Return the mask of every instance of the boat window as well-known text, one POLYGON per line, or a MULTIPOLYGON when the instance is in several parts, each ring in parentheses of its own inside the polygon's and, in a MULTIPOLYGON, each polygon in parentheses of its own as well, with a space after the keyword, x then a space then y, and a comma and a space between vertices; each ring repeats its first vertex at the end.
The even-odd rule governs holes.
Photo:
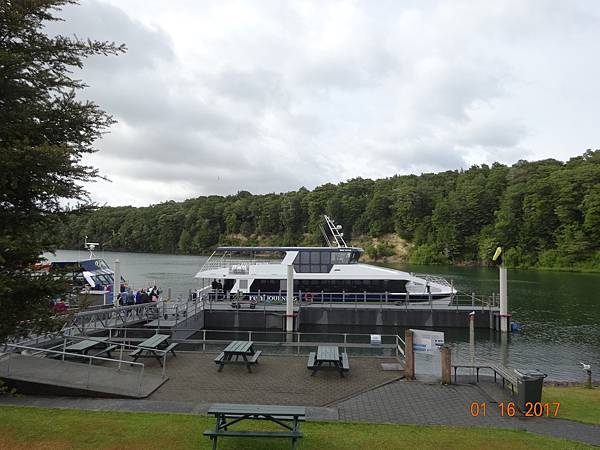
POLYGON ((102 274, 98 274, 91 277, 97 287, 103 286, 107 286, 112 284, 112 277, 108 277, 107 275, 102 274))
POLYGON ((320 262, 320 255, 321 253, 316 251, 312 251, 311 253, 310 251, 310 263, 313 264, 319 264, 320 262))
POLYGON ((310 262, 310 252, 308 252, 302 251, 304 252, 300 252, 300 263, 303 264, 309 264, 310 262))
POLYGON ((323 263, 320 267, 320 272, 323 273, 328 273, 330 269, 330 266, 328 265, 323 265, 323 263))
POLYGON ((310 265, 307 265, 304 264, 300 265, 300 272, 304 272, 305 273, 310 272, 310 265))
POLYGON ((350 262, 351 264, 356 263, 358 263, 358 261, 360 257, 360 253, 358 252, 352 252, 351 255, 350 262))
POLYGON ((331 252, 322 252, 321 255, 321 264, 330 264, 331 262, 331 252))
POLYGON ((76 272, 78 273, 75 273, 73 278, 75 283, 78 285, 82 285, 87 284, 87 282, 81 272, 76 272))
POLYGON ((331 254, 331 263, 334 264, 348 264, 350 257, 350 253, 348 252, 336 252, 331 254))

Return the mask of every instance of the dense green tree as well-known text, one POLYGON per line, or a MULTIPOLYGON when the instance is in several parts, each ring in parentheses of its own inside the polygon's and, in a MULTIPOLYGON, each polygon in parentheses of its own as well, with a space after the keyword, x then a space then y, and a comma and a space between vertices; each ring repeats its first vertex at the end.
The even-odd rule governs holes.
MULTIPOLYGON (((83 210, 88 202, 82 183, 96 177, 98 172, 82 163, 82 157, 94 151, 94 143, 113 121, 107 114, 91 101, 81 101, 75 93, 85 87, 82 82, 72 77, 72 69, 82 67, 84 58, 97 54, 115 54, 125 49, 110 42, 83 41, 75 37, 49 36, 45 33, 44 23, 56 20, 55 13, 60 7, 73 2, 66 0, 0 1, 0 342, 8 336, 49 327, 49 300, 66 288, 63 283, 47 276, 34 276, 32 267, 44 252, 53 250, 56 240, 55 230, 65 211, 65 204, 71 204, 74 209, 83 210)), ((93 224, 94 231, 106 231, 100 224, 93 224)), ((85 224, 91 223, 95 216, 91 215, 85 224)))
POLYGON ((225 197, 201 197, 178 204, 171 202, 146 208, 102 208, 89 216, 72 218, 72 227, 65 227, 65 243, 76 247, 84 234, 106 238, 105 247, 117 250, 152 251, 207 252, 219 243, 234 245, 322 245, 324 241, 319 230, 323 214, 327 214, 343 226, 346 239, 361 238, 373 257, 381 257, 391 251, 388 245, 373 244, 372 239, 394 232, 413 243, 410 261, 417 263, 475 262, 488 264, 497 245, 505 247, 507 264, 523 267, 600 267, 600 151, 588 151, 564 163, 555 160, 521 161, 510 167, 499 164, 474 166, 467 170, 392 177, 379 180, 353 179, 337 185, 326 184, 309 191, 303 187, 298 191, 278 194, 254 195, 244 191, 225 197))

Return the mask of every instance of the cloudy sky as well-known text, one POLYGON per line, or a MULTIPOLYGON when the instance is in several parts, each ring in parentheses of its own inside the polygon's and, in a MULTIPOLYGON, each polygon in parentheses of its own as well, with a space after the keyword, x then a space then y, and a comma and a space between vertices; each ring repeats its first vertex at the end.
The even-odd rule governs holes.
POLYGON ((52 25, 51 32, 125 43, 129 51, 122 56, 90 58, 80 76, 91 86, 84 92, 119 121, 98 144, 99 151, 88 160, 112 181, 89 185, 93 200, 101 204, 138 206, 211 194, 228 194, 243 190, 260 193, 285 191, 358 177, 380 178, 393 175, 466 168, 474 164, 554 157, 563 160, 600 146, 597 108, 600 101, 600 2, 594 1, 402 1, 315 1, 81 0, 81 6, 68 6, 61 14, 67 22, 52 25))

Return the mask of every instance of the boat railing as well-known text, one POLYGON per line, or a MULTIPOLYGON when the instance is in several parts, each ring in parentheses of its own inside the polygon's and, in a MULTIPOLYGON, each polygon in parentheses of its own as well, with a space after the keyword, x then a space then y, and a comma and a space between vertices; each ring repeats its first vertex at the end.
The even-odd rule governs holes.
POLYGON ((280 264, 282 260, 264 259, 259 258, 253 259, 245 259, 215 258, 213 257, 204 263, 200 270, 201 272, 203 271, 224 268, 229 269, 230 273, 239 274, 249 274, 249 266, 271 264, 280 264))
POLYGON ((444 278, 440 276, 431 275, 429 274, 425 274, 411 273, 411 275, 425 280, 430 283, 433 283, 438 284, 444 286, 453 288, 453 284, 444 278))
MULTIPOLYGON (((474 293, 459 292, 455 290, 453 294, 438 298, 432 293, 411 293, 369 292, 365 291, 359 292, 346 292, 304 291, 300 290, 293 293, 294 305, 301 306, 334 304, 341 305, 385 305, 391 305, 411 307, 415 305, 419 305, 432 308, 466 307, 476 309, 490 309, 498 306, 494 295, 488 296, 479 296, 474 293)), ((265 307, 271 305, 286 305, 287 295, 285 290, 273 291, 261 291, 242 293, 233 293, 220 290, 208 289, 200 292, 198 298, 203 304, 203 308, 211 308, 213 302, 217 303, 230 302, 233 307, 247 305, 251 308, 265 307)))

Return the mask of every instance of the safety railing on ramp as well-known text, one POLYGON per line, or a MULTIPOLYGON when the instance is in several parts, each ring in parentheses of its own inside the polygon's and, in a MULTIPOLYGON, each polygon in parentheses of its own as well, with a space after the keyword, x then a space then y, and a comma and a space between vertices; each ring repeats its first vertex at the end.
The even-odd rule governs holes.
POLYGON ((129 391, 135 391, 139 397, 144 395, 144 364, 136 362, 69 352, 62 350, 49 349, 15 344, 7 344, 12 351, 4 355, 0 361, 0 375, 7 379, 17 379, 44 384, 61 385, 68 388, 77 389, 84 389, 111 392, 122 395, 129 391), (93 365, 93 362, 113 363, 113 367, 99 366, 93 365), (67 359, 85 360, 87 364, 79 363, 73 363, 67 359), (131 367, 124 369, 121 367, 124 362, 131 367), (130 370, 132 366, 137 368, 137 372, 130 370), (68 363, 68 368, 64 365, 68 363))

